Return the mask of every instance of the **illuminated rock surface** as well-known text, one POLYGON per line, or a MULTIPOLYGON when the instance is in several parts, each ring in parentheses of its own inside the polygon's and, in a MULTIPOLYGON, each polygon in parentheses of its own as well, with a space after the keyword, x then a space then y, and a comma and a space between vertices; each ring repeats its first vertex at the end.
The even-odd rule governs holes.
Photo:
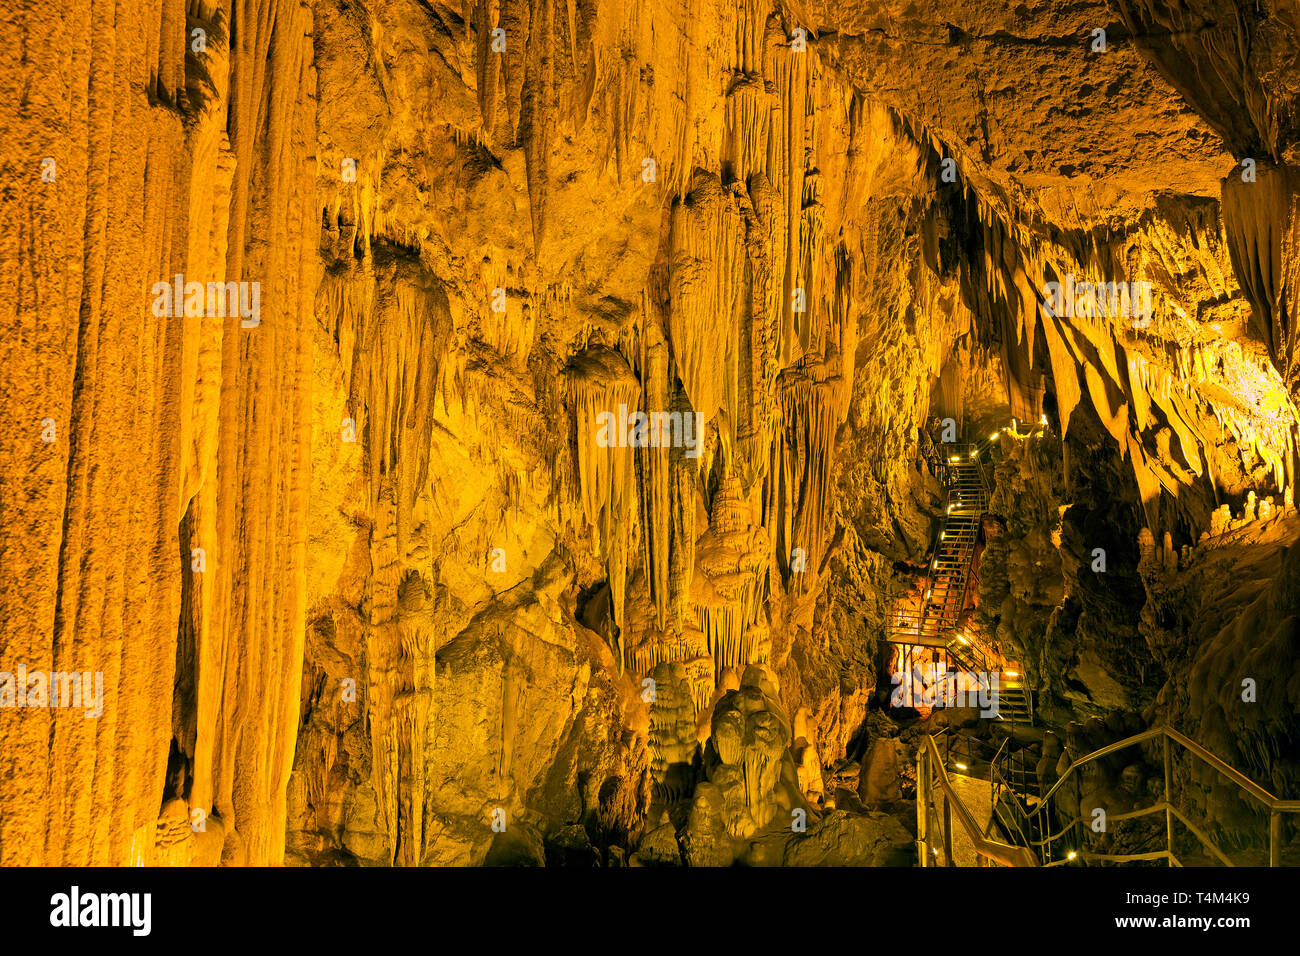
MULTIPOLYGON (((1120 711, 1178 727, 1282 795, 1299 796, 1297 653, 1296 401, 1300 400, 1300 11, 1284 0, 1238 8, 1228 0, 992 3, 535 0, 246 0, 117 4, 15 0, 0 18, 0 670, 103 673, 104 713, 0 704, 0 864, 628 865, 908 864, 907 805, 885 778, 910 774, 918 742, 881 728, 890 688, 887 618, 896 595, 918 590, 944 498, 917 440, 931 418, 952 418, 969 441, 1017 420, 993 445, 996 481, 972 620, 1025 668, 1049 727, 1120 711), (245 310, 186 309, 183 282, 232 284, 245 310), (1243 710, 1244 678, 1258 680, 1258 700, 1243 710)), ((1109 768, 1090 793, 1146 786, 1146 766, 1109 768)), ((1205 780, 1205 812, 1230 831, 1234 814, 1205 780)), ((1051 774, 1052 737, 1032 759, 1051 774)))

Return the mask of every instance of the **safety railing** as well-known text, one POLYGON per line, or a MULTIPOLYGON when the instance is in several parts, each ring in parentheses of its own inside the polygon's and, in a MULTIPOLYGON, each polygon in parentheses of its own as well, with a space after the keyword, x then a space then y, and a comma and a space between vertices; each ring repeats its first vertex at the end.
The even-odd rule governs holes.
POLYGON ((950 662, 957 665, 957 669, 969 672, 977 672, 987 674, 993 672, 995 668, 989 657, 980 646, 970 640, 960 631, 954 631, 951 639, 946 648, 946 654, 950 662))
POLYGON ((918 854, 920 866, 953 865, 953 820, 964 830, 974 850, 977 865, 1040 866, 1053 867, 1079 861, 1125 863, 1166 859, 1170 866, 1183 866, 1174 850, 1174 821, 1182 823, 1206 851, 1225 866, 1237 865, 1172 799, 1173 747, 1179 747, 1190 757, 1204 763, 1268 813, 1268 866, 1281 866, 1283 846, 1283 814, 1300 813, 1300 800, 1279 799, 1199 744, 1172 728, 1158 727, 1117 742, 1074 760, 1033 809, 1026 809, 1016 788, 1006 778, 1005 740, 987 767, 991 783, 992 815, 983 831, 952 785, 948 772, 952 741, 928 735, 917 757, 918 854), (1078 799, 1080 768, 1122 750, 1156 739, 1162 740, 1164 771, 1164 798, 1150 806, 1108 816, 1108 824, 1164 813, 1166 848, 1152 852, 1092 853, 1083 846, 1082 840, 1068 841, 1070 835, 1084 826, 1082 811, 1053 833, 1055 799, 1064 787, 1073 785, 1078 799), (989 837, 999 820, 1014 843, 1005 843, 989 837), (1054 860, 1054 846, 1066 842, 1069 852, 1054 860), (941 808, 942 826, 935 820, 941 808))
POLYGON ((938 617, 926 614, 924 610, 896 606, 891 613, 888 628, 888 642, 899 644, 909 644, 932 647, 946 647, 947 639, 945 635, 948 629, 938 617))
POLYGON ((973 850, 976 865, 1035 866, 1039 863, 1033 851, 1025 846, 1016 846, 989 838, 953 787, 946 768, 946 760, 940 753, 934 737, 927 735, 917 758, 917 809, 918 835, 917 839, 919 866, 926 867, 938 865, 956 866, 953 849, 954 821, 960 826, 973 850), (936 825, 941 816, 942 826, 936 825))
POLYGON ((1032 824, 1022 803, 1020 794, 1006 779, 996 757, 990 768, 991 798, 992 811, 988 828, 989 832, 999 822, 1019 846, 1031 847, 1033 834, 1032 824))
POLYGON ((1236 865, 1209 836, 1174 803, 1172 796, 1173 756, 1170 744, 1180 747, 1192 757, 1204 763, 1268 812, 1268 866, 1280 866, 1282 847, 1282 814, 1300 812, 1300 800, 1284 800, 1275 796, 1199 744, 1172 728, 1157 727, 1117 742, 1074 760, 1029 815, 1032 829, 1041 835, 1031 839, 1031 845, 1039 850, 1046 866, 1064 865, 1080 856, 1086 861, 1121 862, 1167 859, 1170 866, 1183 866, 1174 851, 1174 820, 1180 822, 1215 859, 1229 867, 1236 865), (1147 807, 1107 816, 1107 825, 1164 812, 1166 849, 1154 852, 1119 854, 1090 853, 1083 845, 1083 821, 1079 777, 1081 767, 1119 751, 1156 739, 1162 737, 1164 782, 1163 799, 1147 807), (1081 812, 1053 833, 1055 801, 1062 788, 1071 784, 1075 787, 1075 801, 1081 812), (1077 831, 1077 838, 1067 844, 1071 847, 1062 859, 1053 859, 1053 844, 1060 844, 1077 831))
POLYGON ((992 786, 992 801, 995 819, 1001 814, 1005 826, 1014 831, 1020 845, 1032 846, 1034 821, 1029 817, 1029 799, 1037 800, 1039 789, 1036 767, 1031 768, 1024 761, 1023 752, 1013 752, 1008 746, 1009 740, 1005 738, 990 766, 990 778, 992 786))

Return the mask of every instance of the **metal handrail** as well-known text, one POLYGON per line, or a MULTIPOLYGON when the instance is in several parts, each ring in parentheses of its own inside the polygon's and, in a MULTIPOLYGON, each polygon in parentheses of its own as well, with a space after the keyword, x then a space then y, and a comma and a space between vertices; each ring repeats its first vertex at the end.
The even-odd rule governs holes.
POLYGON ((988 673, 992 670, 988 657, 980 647, 959 635, 957 635, 946 645, 945 650, 949 658, 964 658, 975 665, 971 670, 988 673))
POLYGON ((996 809, 998 801, 998 786, 1000 778, 996 771, 999 760, 1010 738, 1004 738, 990 763, 990 793, 991 805, 995 810, 990 816, 990 821, 985 830, 986 837, 997 821, 996 809))
MULTIPOLYGON (((1026 824, 1032 832, 1032 824, 1029 820, 1029 816, 1020 805, 1016 790, 1006 780, 996 762, 991 766, 990 773, 991 779, 1000 785, 1002 790, 1011 794, 1012 798, 1010 802, 1014 807, 1013 820, 1016 830, 1022 841, 1022 845, 1029 848, 1035 845, 1026 828, 1026 824)), ((996 818, 998 805, 997 795, 995 790, 993 805, 993 817, 996 818)))
MULTIPOLYGON (((1159 726, 1116 742, 1073 761, 1057 781, 1041 799, 1037 807, 1026 815, 1031 818, 1041 813, 1044 824, 1049 820, 1046 811, 1058 790, 1083 766, 1116 752, 1159 737, 1164 740, 1164 799, 1155 805, 1110 818, 1114 820, 1142 816, 1164 809, 1166 813, 1167 856, 1172 865, 1179 865, 1173 851, 1173 822, 1175 818, 1182 822, 1205 847, 1228 865, 1232 865, 1214 843, 1180 811, 1172 803, 1170 792, 1172 766, 1169 742, 1174 742, 1199 759, 1264 806, 1269 812, 1269 866, 1279 866, 1281 858, 1281 813, 1300 813, 1300 800, 1285 800, 1275 796, 1199 744, 1172 728, 1159 726)), ((1050 844, 1083 823, 1081 814, 1053 836, 1050 825, 1040 827, 1047 835, 1032 843, 1036 846, 1046 846, 1050 853, 1050 844)))
POLYGON ((954 811, 975 850, 977 862, 988 860, 1007 866, 1039 866, 1039 861, 1033 851, 1027 847, 1019 847, 989 839, 981 833, 975 820, 953 788, 933 737, 927 734, 922 750, 918 752, 918 848, 921 866, 928 866, 929 835, 928 828, 931 792, 931 778, 943 793, 945 825, 943 836, 946 864, 952 865, 951 817, 954 811))
POLYGON ((1069 774, 1077 768, 1115 752, 1160 736, 1168 737, 1203 760, 1258 800, 1271 810, 1283 812, 1300 812, 1300 800, 1282 800, 1268 792, 1199 744, 1171 728, 1159 726, 1109 745, 1073 761, 1057 782, 1043 799, 1050 797, 1061 785, 1069 774))
POLYGON ((1007 748, 1004 740, 989 765, 993 816, 983 834, 949 782, 945 760, 941 759, 934 736, 927 736, 924 748, 918 754, 918 841, 922 866, 929 865, 927 833, 932 789, 930 776, 943 792, 946 829, 943 836, 947 862, 951 865, 951 813, 954 807, 960 824, 968 832, 979 860, 987 859, 1007 865, 1063 865, 1076 857, 1108 862, 1129 862, 1164 858, 1173 866, 1182 866, 1173 850, 1173 822, 1176 818, 1225 866, 1235 865, 1170 799, 1171 758, 1169 741, 1179 745, 1263 805, 1269 812, 1269 866, 1281 865, 1281 813, 1300 813, 1300 800, 1278 798, 1193 740, 1175 730, 1161 726, 1119 741, 1074 760, 1033 811, 1024 812, 1017 800, 1012 822, 1025 845, 1018 848, 987 838, 996 820, 999 787, 1016 795, 1001 769, 1000 760, 1007 748), (1152 805, 1110 816, 1112 822, 1145 817, 1163 811, 1166 815, 1167 848, 1162 851, 1132 854, 1093 854, 1081 847, 1066 860, 1041 862, 1033 847, 1047 847, 1083 823, 1082 814, 1053 834, 1046 812, 1053 797, 1081 767, 1116 752, 1160 737, 1164 744, 1165 798, 1152 805), (1039 813, 1044 836, 1037 840, 1030 836, 1039 813))

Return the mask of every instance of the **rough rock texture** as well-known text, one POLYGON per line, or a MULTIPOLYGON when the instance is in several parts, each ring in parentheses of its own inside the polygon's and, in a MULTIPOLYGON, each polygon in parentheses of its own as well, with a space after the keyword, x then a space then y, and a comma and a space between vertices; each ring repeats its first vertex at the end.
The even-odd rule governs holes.
POLYGON ((7 670, 102 672, 106 698, 102 717, 90 721, 74 710, 0 710, 0 862, 98 865, 153 862, 158 812, 169 792, 169 745, 188 769, 185 798, 192 808, 221 819, 224 862, 276 863, 284 856, 285 786, 295 748, 305 617, 311 389, 312 297, 317 283, 316 111, 311 9, 295 0, 241 0, 234 9, 183 3, 11 5, 3 13, 3 182, 3 388, 0 607, 0 652, 7 670), (158 308, 156 284, 177 276, 184 282, 260 282, 260 307, 251 318, 158 308))
POLYGON ((917 439, 930 417, 952 418, 968 439, 1018 420, 997 444, 997 486, 979 596, 984 630, 1020 658, 1052 724, 1137 707, 1212 742, 1282 790, 1296 782, 1294 687, 1261 683, 1259 709, 1239 711, 1226 688, 1251 661, 1294 657, 1300 202, 1300 14, 1292 0, 949 1, 665 0, 154 0, 133 4, 15 0, 0 15, 0 434, 0 670, 102 672, 104 714, 0 702, 0 863, 705 865, 901 862, 899 824, 855 800, 892 803, 876 691, 888 688, 885 624, 894 596, 918 588, 943 495, 917 439), (181 281, 242 284, 250 316, 154 288, 181 281))
MULTIPOLYGON (((1171 678, 1161 690, 1157 706, 1190 735, 1275 793, 1292 793, 1300 783, 1294 722, 1300 707, 1300 681, 1296 677, 1300 610, 1300 553, 1294 545, 1300 520, 1295 513, 1250 518, 1242 510, 1223 533, 1211 536, 1181 555, 1154 548, 1139 567, 1149 596, 1142 611, 1141 631, 1154 656, 1169 670, 1171 678)), ((1186 768, 1206 818, 1239 840, 1258 839, 1263 824, 1258 814, 1245 812, 1216 777, 1194 764, 1186 768)))

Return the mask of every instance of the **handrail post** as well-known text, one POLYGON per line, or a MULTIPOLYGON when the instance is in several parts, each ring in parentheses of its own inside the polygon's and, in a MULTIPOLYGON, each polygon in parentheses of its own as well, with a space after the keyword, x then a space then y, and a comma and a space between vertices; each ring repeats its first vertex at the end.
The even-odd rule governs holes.
POLYGON ((1282 842, 1281 838, 1282 828, 1282 817, 1280 811, 1274 810, 1270 813, 1269 828, 1269 867, 1278 867, 1282 866, 1281 859, 1282 842))
POLYGON ((1078 815, 1078 827, 1075 838, 1077 847, 1080 851, 1084 850, 1086 837, 1085 832, 1086 826, 1083 815, 1082 799, 1080 774, 1076 773, 1074 776, 1075 790, 1075 803, 1078 815))
POLYGON ((946 790, 943 799, 944 823, 944 842, 945 866, 955 866, 955 861, 953 860, 951 814, 951 805, 946 790))
POLYGON ((919 866, 923 868, 928 866, 929 849, 927 840, 928 834, 929 766, 928 753, 924 747, 918 752, 917 769, 917 806, 918 844, 920 857, 919 866))
POLYGON ((1054 815, 1052 811, 1050 801, 1055 799, 1055 795, 1049 792, 1041 798, 1036 814, 1042 814, 1042 822, 1041 827, 1046 830, 1044 834, 1045 842, 1044 863, 1052 863, 1052 820, 1054 815))
POLYGON ((1168 861, 1168 866, 1173 867, 1173 819, 1171 793, 1171 759, 1170 742, 1167 735, 1162 735, 1163 748, 1164 792, 1168 861))

